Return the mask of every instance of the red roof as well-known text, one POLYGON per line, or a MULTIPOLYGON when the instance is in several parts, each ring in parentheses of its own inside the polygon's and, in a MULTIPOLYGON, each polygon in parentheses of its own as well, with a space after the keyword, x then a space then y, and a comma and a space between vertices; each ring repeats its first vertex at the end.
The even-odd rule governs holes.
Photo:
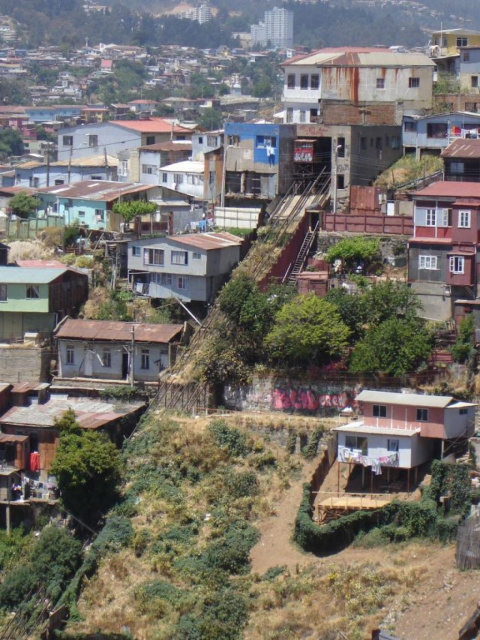
POLYGON ((432 199, 445 197, 456 198, 460 197, 473 198, 480 198, 480 182, 466 182, 444 181, 439 181, 432 184, 421 190, 414 193, 413 195, 415 199, 432 199))
POLYGON ((56 268, 56 269, 65 267, 65 264, 57 260, 34 260, 26 259, 24 260, 16 260, 17 265, 21 267, 34 268, 56 268))
POLYGON ((448 147, 442 151, 441 156, 443 158, 474 158, 476 159, 480 157, 480 140, 476 139, 455 139, 448 147))
POLYGON ((174 124, 173 129, 171 123, 161 118, 151 118, 147 120, 117 120, 113 121, 113 124, 117 125, 143 133, 169 133, 173 130, 174 133, 185 133, 192 134, 192 130, 174 124))

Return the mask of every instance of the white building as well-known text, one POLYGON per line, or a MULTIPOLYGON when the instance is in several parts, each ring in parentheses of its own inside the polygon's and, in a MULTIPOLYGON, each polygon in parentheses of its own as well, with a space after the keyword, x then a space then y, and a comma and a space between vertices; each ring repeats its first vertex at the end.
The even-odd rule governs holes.
POLYGON ((207 4, 202 4, 197 7, 191 8, 184 13, 184 17, 189 20, 196 21, 200 24, 206 23, 212 19, 212 12, 210 6, 207 4))
POLYGON ((270 11, 265 11, 264 23, 261 22, 257 25, 252 25, 251 30, 251 34, 252 44, 258 43, 262 45, 269 43, 274 47, 287 48, 292 47, 293 43, 293 11, 282 8, 275 7, 270 11))
POLYGON ((204 200, 204 180, 205 166, 204 162, 187 160, 165 166, 160 168, 159 172, 160 176, 160 186, 181 193, 199 200, 204 200))

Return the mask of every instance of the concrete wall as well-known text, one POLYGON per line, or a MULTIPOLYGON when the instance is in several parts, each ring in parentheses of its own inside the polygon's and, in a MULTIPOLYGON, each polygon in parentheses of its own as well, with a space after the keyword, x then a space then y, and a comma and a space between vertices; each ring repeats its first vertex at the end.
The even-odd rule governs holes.
POLYGON ((475 406, 467 407, 463 409, 467 413, 460 413, 462 409, 453 407, 445 409, 445 432, 446 438, 455 438, 465 434, 469 435, 473 434, 475 426, 475 406))
POLYGON ((215 207, 214 219, 216 227, 223 229, 233 228, 252 229, 256 229, 258 225, 261 208, 256 208, 240 209, 232 207, 227 207, 223 208, 219 207, 215 207))
POLYGON ((50 346, 45 349, 26 344, 28 345, 18 345, 0 346, 0 382, 16 383, 19 382, 30 382, 35 383, 48 381, 49 377, 50 364, 52 357, 50 346))
POLYGON ((384 466, 392 466, 402 468, 413 468, 413 459, 421 458, 415 450, 418 446, 419 438, 414 436, 408 437, 404 437, 396 435, 384 434, 367 434, 357 433, 353 427, 351 432, 343 431, 338 431, 338 447, 345 447, 346 438, 349 436, 360 437, 365 437, 368 442, 368 447, 366 455, 373 458, 377 458, 389 455, 388 444, 389 439, 399 441, 399 460, 398 464, 392 465, 381 465, 384 466))
POLYGON ((30 313, 22 312, 2 312, 0 309, 0 341, 8 342, 23 340, 25 334, 30 332, 37 333, 47 336, 53 331, 58 319, 56 313, 40 313, 34 312, 30 313))
MULTIPOLYGON (((425 421, 417 421, 417 406, 390 405, 386 405, 386 418, 376 417, 373 414, 373 407, 383 403, 375 403, 365 402, 363 410, 364 421, 365 425, 388 429, 388 428, 405 429, 421 429, 423 436, 423 431, 426 425, 425 421)), ((440 408, 428 408, 428 425, 431 430, 437 433, 444 430, 444 410, 440 408)))

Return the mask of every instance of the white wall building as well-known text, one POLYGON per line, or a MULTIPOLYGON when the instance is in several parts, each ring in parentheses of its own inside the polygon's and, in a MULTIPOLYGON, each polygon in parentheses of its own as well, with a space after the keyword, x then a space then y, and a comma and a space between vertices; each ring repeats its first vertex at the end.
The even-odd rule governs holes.
POLYGON ((293 46, 293 11, 282 8, 274 7, 271 11, 265 11, 265 15, 264 22, 251 26, 251 34, 252 44, 257 43, 263 45, 269 43, 275 47, 288 48, 293 46))

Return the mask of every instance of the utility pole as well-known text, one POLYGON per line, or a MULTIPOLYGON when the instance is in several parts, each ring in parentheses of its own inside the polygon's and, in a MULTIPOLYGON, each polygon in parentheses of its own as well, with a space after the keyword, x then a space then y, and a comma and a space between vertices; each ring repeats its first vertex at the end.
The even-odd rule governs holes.
POLYGON ((135 343, 135 324, 132 324, 131 329, 131 339, 130 362, 130 386, 133 387, 134 385, 134 365, 135 343))

